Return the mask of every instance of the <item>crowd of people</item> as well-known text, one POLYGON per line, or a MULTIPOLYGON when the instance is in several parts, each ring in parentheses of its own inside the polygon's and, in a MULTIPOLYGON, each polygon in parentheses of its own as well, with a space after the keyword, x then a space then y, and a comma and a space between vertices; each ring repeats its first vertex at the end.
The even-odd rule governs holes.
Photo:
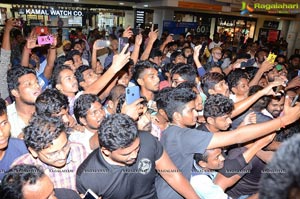
POLYGON ((1 47, 0 64, 0 198, 13 199, 69 199, 83 198, 87 192, 92 192, 99 198, 120 199, 149 198, 169 199, 192 198, 217 199, 294 198, 299 195, 299 145, 300 115, 299 95, 300 91, 300 55, 295 54, 287 57, 287 43, 280 40, 274 43, 263 41, 243 40, 238 47, 233 47, 226 35, 214 34, 212 40, 205 35, 181 34, 176 40, 173 34, 164 31, 159 38, 159 31, 153 28, 135 31, 130 27, 113 32, 107 37, 105 31, 92 30, 87 37, 78 27, 67 39, 63 39, 61 29, 52 34, 54 41, 46 45, 39 44, 37 28, 32 28, 25 38, 15 18, 6 20, 1 47), (128 101, 130 88, 135 86, 139 88, 139 97, 131 103, 128 101), (269 60, 269 54, 277 54, 275 61, 269 60), (124 46, 120 45, 120 38, 128 40, 124 46))

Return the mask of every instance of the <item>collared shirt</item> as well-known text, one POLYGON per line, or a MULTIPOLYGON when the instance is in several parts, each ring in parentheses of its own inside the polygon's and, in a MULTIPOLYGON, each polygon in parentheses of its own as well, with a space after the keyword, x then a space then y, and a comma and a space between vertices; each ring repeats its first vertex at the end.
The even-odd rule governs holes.
POLYGON ((34 158, 30 153, 27 153, 17 159, 13 162, 12 166, 22 164, 31 164, 41 166, 45 172, 50 178, 54 184, 54 188, 66 188, 74 190, 76 190, 76 184, 75 180, 76 176, 76 172, 79 166, 84 160, 87 156, 86 150, 85 149, 81 144, 77 143, 72 143, 71 141, 70 146, 70 152, 65 166, 61 168, 57 168, 44 163, 38 158, 34 158))
POLYGON ((28 126, 27 125, 18 114, 16 108, 15 102, 13 102, 13 103, 7 106, 7 110, 8 120, 10 122, 11 126, 11 136, 17 138, 20 133, 22 133, 24 127, 28 126))
POLYGON ((85 148, 87 153, 89 154, 93 151, 90 146, 90 139, 94 134, 94 133, 85 128, 84 132, 75 131, 71 132, 69 138, 67 139, 72 142, 76 142, 82 144, 85 148))
POLYGON ((217 173, 216 171, 205 171, 194 161, 193 167, 193 171, 192 173, 190 182, 192 186, 197 194, 197 195, 203 199, 230 199, 230 197, 217 185, 213 183, 213 179, 216 177, 217 173))

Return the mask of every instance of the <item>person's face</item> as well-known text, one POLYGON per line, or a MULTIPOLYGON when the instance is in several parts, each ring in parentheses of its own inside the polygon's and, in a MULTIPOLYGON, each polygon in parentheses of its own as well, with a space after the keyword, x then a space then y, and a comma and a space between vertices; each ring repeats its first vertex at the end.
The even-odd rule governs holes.
POLYGON ((277 61, 279 64, 284 64, 286 62, 285 58, 281 57, 279 57, 277 61))
POLYGON ((258 85, 263 87, 263 88, 267 86, 268 84, 268 83, 266 79, 267 78, 262 77, 264 78, 262 78, 259 80, 258 85))
POLYGON ((0 116, 0 151, 5 149, 6 148, 8 144, 8 140, 10 136, 10 129, 11 127, 9 122, 8 121, 7 114, 5 113, 0 116))
POLYGON ((258 48, 258 46, 255 42, 254 44, 252 44, 250 49, 252 52, 256 52, 258 48))
POLYGON ((56 86, 59 91, 60 91, 64 94, 68 94, 70 93, 75 94, 78 90, 78 85, 77 80, 72 70, 66 69, 64 70, 62 70, 59 75, 60 75, 60 83, 57 85, 56 86))
POLYGON ((185 80, 178 74, 174 74, 172 77, 172 82, 171 86, 175 88, 176 87, 180 84, 186 81, 187 80, 185 80))
POLYGON ((210 71, 210 73, 218 73, 223 75, 223 72, 221 68, 219 67, 212 67, 210 71))
POLYGON ((112 50, 118 50, 118 40, 115 40, 115 39, 111 41, 111 46, 112 50))
POLYGON ((275 80, 275 78, 279 77, 279 73, 277 69, 275 68, 274 68, 267 73, 268 82, 274 82, 275 80))
POLYGON ((131 165, 135 163, 139 152, 140 146, 140 138, 136 138, 131 145, 125 148, 120 148, 114 151, 110 152, 106 155, 111 161, 118 165, 124 166, 129 165, 131 165))
POLYGON ((55 197, 54 186, 50 179, 47 175, 44 175, 36 181, 37 182, 33 184, 27 183, 24 184, 22 190, 23 195, 23 199, 57 199, 56 195, 55 197))
POLYGON ((219 83, 215 84, 213 91, 212 95, 213 94, 221 94, 227 97, 229 97, 229 88, 227 82, 224 80, 220 81, 219 83))
POLYGON ((95 70, 89 69, 87 70, 86 70, 82 73, 84 81, 86 84, 86 86, 88 86, 95 82, 99 77, 94 71, 95 70))
POLYGON ((229 128, 232 123, 232 122, 231 118, 229 114, 225 114, 225 115, 218 117, 211 118, 211 120, 209 120, 209 124, 211 121, 211 125, 212 125, 217 129, 221 131, 225 131, 229 128))
POLYGON ((224 156, 222 154, 222 150, 219 148, 211 150, 210 150, 206 153, 208 153, 208 157, 207 160, 206 167, 211 170, 218 170, 222 168, 223 168, 224 164, 224 160, 225 160, 224 156))
POLYGON ((185 57, 184 56, 180 54, 181 55, 176 56, 175 60, 172 62, 175 64, 182 63, 186 64, 186 60, 187 61, 185 57))
POLYGON ((299 68, 300 63, 300 59, 299 58, 295 58, 291 60, 291 65, 296 68, 299 68))
POLYGON ((187 103, 182 111, 180 121, 181 126, 187 127, 191 127, 196 125, 197 118, 198 114, 196 110, 195 103, 195 101, 193 100, 187 103))
POLYGON ((213 53, 212 51, 212 55, 215 60, 220 60, 222 57, 222 53, 220 49, 216 49, 216 51, 215 49, 213 53))
POLYGON ((63 47, 63 49, 65 52, 69 52, 71 49, 71 45, 69 42, 67 45, 66 43, 63 47))
POLYGON ((122 85, 126 87, 128 86, 130 80, 129 75, 127 72, 124 72, 122 76, 118 79, 117 83, 118 85, 122 85))
POLYGON ((73 58, 75 69, 77 69, 82 65, 83 65, 82 57, 79 55, 74 55, 73 58))
POLYGON ((57 168, 61 168, 65 166, 67 161, 67 158, 69 154, 70 150, 70 145, 65 132, 62 132, 57 138, 53 140, 53 144, 49 145, 49 147, 42 150, 38 152, 36 152, 39 159, 46 164, 57 168))
POLYGON ((235 95, 240 96, 248 96, 249 88, 249 83, 247 79, 243 78, 241 79, 240 80, 237 85, 233 90, 235 94, 235 95))
POLYGON ((219 42, 219 35, 214 35, 213 37, 213 41, 217 43, 219 42))
MULTIPOLYGON (((151 114, 147 111, 145 111, 139 118, 137 122, 138 131, 139 130, 146 131, 150 132, 151 130, 151 114)), ((148 108, 146 107, 145 107, 146 109, 148 108)))
POLYGON ((18 88, 13 90, 12 93, 15 97, 20 99, 24 103, 30 105, 34 105, 37 97, 39 96, 41 92, 41 88, 38 82, 38 80, 35 74, 30 73, 22 76, 18 79, 19 84, 18 88))
POLYGON ((200 93, 197 88, 193 88, 193 91, 196 93, 195 106, 196 111, 202 111, 203 109, 203 103, 202 98, 200 94, 200 93))
POLYGON ((145 88, 147 90, 152 91, 154 92, 159 90, 159 83, 160 81, 158 75, 158 71, 156 69, 152 68, 147 68, 149 69, 145 69, 143 73, 144 73, 142 78, 141 79, 141 86, 145 88))
POLYGON ((74 47, 75 50, 78 50, 81 54, 83 51, 81 44, 76 44, 74 47))
POLYGON ((185 57, 188 57, 193 54, 192 49, 190 48, 186 48, 188 49, 185 49, 184 53, 185 57))
POLYGON ((97 101, 92 103, 86 114, 86 116, 85 118, 81 118, 81 121, 88 130, 94 131, 98 129, 101 123, 105 117, 105 112, 103 109, 102 105, 98 102, 97 101))
POLYGON ((261 64, 265 61, 265 57, 267 56, 267 53, 263 51, 260 51, 257 56, 257 58, 256 58, 258 63, 261 64))
POLYGON ((153 58, 152 62, 158 65, 159 66, 161 66, 162 58, 162 56, 157 56, 153 58))
POLYGON ((279 101, 274 99, 272 99, 270 103, 266 106, 268 107, 266 108, 269 113, 275 118, 277 118, 280 114, 282 111, 284 107, 284 97, 281 97, 281 99, 279 101))

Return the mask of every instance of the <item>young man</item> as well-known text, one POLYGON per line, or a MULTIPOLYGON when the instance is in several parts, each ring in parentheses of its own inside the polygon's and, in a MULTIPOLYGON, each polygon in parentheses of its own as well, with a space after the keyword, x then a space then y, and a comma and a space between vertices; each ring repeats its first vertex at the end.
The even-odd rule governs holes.
POLYGON ((181 174, 170 160, 167 154, 163 149, 158 140, 148 133, 144 132, 138 132, 137 128, 132 119, 125 115, 115 114, 105 119, 102 123, 99 129, 99 137, 100 149, 93 151, 83 163, 78 170, 76 179, 77 189, 81 194, 85 193, 87 189, 90 189, 103 198, 156 198, 156 190, 154 184, 155 178, 157 174, 156 171, 180 194, 187 198, 198 198, 187 180, 181 174), (174 172, 169 172, 173 170, 174 172))
MULTIPOLYGON (((268 134, 275 130, 293 122, 299 118, 300 106, 290 107, 286 102, 285 109, 287 114, 280 118, 267 122, 245 126, 229 132, 211 133, 190 128, 195 126, 197 119, 197 113, 195 109, 195 93, 187 89, 175 89, 170 91, 168 101, 166 104, 165 110, 171 123, 171 124, 163 133, 161 140, 161 142, 170 156, 174 163, 187 179, 190 179, 193 162, 193 155, 196 153, 201 153, 203 154, 206 149, 221 148, 219 147, 227 146, 238 143, 243 143, 268 134), (246 132, 253 132, 250 134, 246 132)), ((162 178, 158 177, 156 181, 156 186, 159 198, 173 198, 183 198, 170 188, 162 178)))
POLYGON ((139 61, 135 66, 135 70, 133 76, 135 80, 138 84, 140 86, 140 90, 141 96, 145 97, 147 101, 153 100, 154 99, 154 95, 159 89, 159 84, 160 80, 158 75, 158 71, 156 65, 148 61, 139 61))
POLYGON ((267 103, 266 109, 262 110, 262 112, 263 114, 272 118, 276 118, 281 116, 280 115, 282 112, 284 108, 285 99, 285 95, 283 94, 278 95, 280 96, 269 97, 267 103))
POLYGON ((18 165, 13 167, 6 173, 4 178, 0 185, 0 198, 19 199, 80 199, 80 197, 75 191, 67 189, 54 189, 53 183, 50 178, 46 175, 42 169, 33 165, 29 165, 24 164, 18 165))
POLYGON ((11 127, 9 122, 7 118, 7 114, 6 105, 5 101, 1 98, 0 99, 0 172, 0 181, 2 180, 4 173, 4 172, 8 170, 15 159, 24 154, 28 152, 28 151, 24 143, 24 141, 16 138, 11 138, 10 135, 10 131, 11 127))
POLYGON ((8 119, 12 125, 11 132, 12 137, 18 137, 22 133, 22 129, 28 124, 32 116, 35 111, 35 101, 38 96, 41 92, 41 88, 38 81, 36 74, 34 70, 26 67, 18 66, 20 67, 14 67, 8 70, 7 74, 7 78, 8 88, 11 96, 15 97, 15 102, 11 104, 7 107, 7 111, 8 119))
MULTIPOLYGON (((242 153, 233 159, 226 158, 226 160, 222 154, 222 149, 218 148, 205 150, 204 154, 195 153, 194 157, 193 172, 191 178, 191 183, 193 187, 197 193, 201 198, 210 199, 230 199, 230 197, 223 191, 221 187, 214 183, 214 179, 218 173, 218 170, 222 170, 227 172, 227 176, 230 177, 237 175, 234 173, 245 173, 250 168, 247 164, 252 160, 256 153, 260 150, 266 145, 273 139, 275 134, 271 134, 273 135, 266 136, 258 140, 251 145, 244 153, 242 153)), ((241 178, 235 178, 236 181, 241 178)))
POLYGON ((196 81, 197 73, 193 65, 181 64, 177 64, 171 71, 172 88, 173 87, 177 87, 180 83, 188 81, 187 82, 195 83, 196 81))
POLYGON ((78 142, 84 145, 88 153, 90 153, 95 149, 99 147, 98 136, 97 132, 100 125, 102 121, 105 117, 105 112, 101 104, 101 102, 98 96, 89 94, 84 94, 79 97, 75 102, 74 107, 74 114, 76 119, 78 123, 84 126, 84 132, 74 132, 70 135, 69 140, 74 142, 78 142))
POLYGON ((13 165, 24 164, 32 164, 41 166, 53 182, 55 188, 67 188, 76 190, 75 181, 75 173, 80 164, 87 156, 85 149, 81 144, 69 142, 67 138, 69 130, 60 118, 51 117, 49 118, 38 116, 34 116, 29 125, 24 130, 24 141, 30 153, 25 154, 14 161, 13 165))

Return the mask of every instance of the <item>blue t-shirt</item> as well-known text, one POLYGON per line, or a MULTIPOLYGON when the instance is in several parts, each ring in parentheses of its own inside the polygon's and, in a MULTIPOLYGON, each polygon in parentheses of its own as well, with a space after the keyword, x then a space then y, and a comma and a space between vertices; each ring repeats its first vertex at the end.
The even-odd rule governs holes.
POLYGON ((0 181, 1 181, 3 177, 5 172, 8 170, 15 159, 28 152, 27 148, 23 140, 15 138, 10 138, 9 141, 8 145, 3 158, 0 161, 0 181))

